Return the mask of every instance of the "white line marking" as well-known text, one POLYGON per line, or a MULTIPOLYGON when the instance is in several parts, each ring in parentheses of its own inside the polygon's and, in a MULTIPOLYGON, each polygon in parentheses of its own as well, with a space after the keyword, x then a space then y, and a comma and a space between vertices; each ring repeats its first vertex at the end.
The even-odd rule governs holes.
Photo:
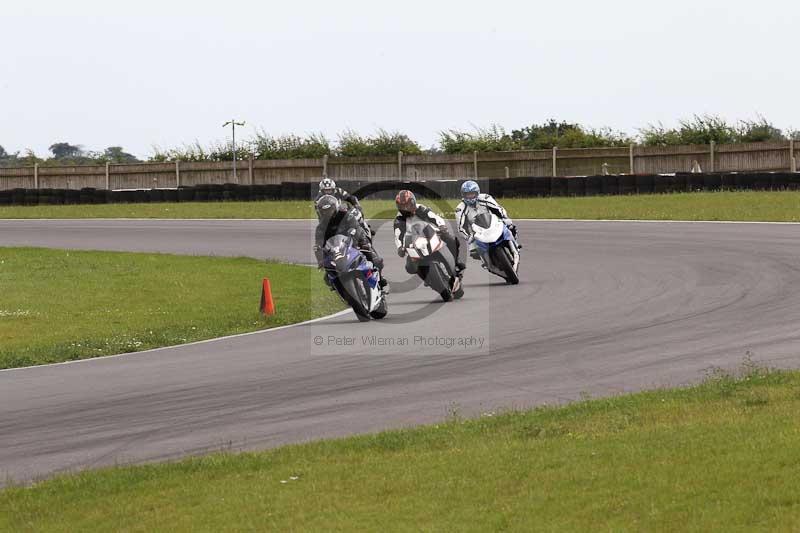
POLYGON ((267 329, 226 336, 187 343, 167 346, 140 351, 117 354, 84 359, 39 365, 30 366, 5 369, 0 369, 0 372, 9 372, 36 369, 63 365, 83 363, 113 358, 134 356, 183 347, 192 346, 222 341, 243 337, 264 334, 314 323, 337 317, 352 312, 352 309, 346 309, 336 313, 298 323, 285 325, 267 329))

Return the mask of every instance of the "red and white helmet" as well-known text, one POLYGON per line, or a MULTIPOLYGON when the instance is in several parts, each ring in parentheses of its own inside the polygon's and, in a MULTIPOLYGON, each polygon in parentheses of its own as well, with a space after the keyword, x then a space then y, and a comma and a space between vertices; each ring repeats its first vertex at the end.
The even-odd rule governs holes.
POLYGON ((409 216, 415 214, 417 207, 416 197, 415 197, 414 193, 409 190, 400 190, 395 199, 398 210, 401 214, 409 216))

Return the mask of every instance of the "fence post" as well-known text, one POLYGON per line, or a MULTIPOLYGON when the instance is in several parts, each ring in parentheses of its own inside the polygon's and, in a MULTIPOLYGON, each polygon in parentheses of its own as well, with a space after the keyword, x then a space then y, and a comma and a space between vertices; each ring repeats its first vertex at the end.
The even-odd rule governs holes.
POLYGON ((630 171, 630 174, 633 175, 635 174, 634 151, 634 146, 632 143, 629 148, 630 171))
POLYGON ((510 170, 508 166, 505 166, 505 178, 509 178, 510 176, 510 170))
POLYGON ((796 161, 794 153, 794 139, 792 139, 791 138, 789 147, 790 153, 790 168, 791 172, 797 172, 797 168, 796 161))
POLYGON ((35 162, 34 167, 34 188, 38 190, 39 188, 39 164, 35 162))
POLYGON ((328 156, 328 154, 324 154, 322 159, 323 163, 323 169, 322 176, 323 178, 327 178, 328 156))
POLYGON ((711 173, 715 172, 715 141, 711 140, 710 143, 710 171, 711 173))
POLYGON ((110 187, 110 164, 107 160, 105 167, 105 186, 106 190, 111 190, 110 187))
POLYGON ((180 173, 180 161, 176 160, 175 164, 176 180, 176 188, 180 188, 181 184, 180 173))
POLYGON ((402 151, 398 151, 398 179, 401 180, 403 175, 402 170, 402 165, 403 153, 402 151))
POLYGON ((552 161, 553 173, 553 177, 557 177, 557 147, 554 146, 552 150, 552 161))
POLYGON ((248 173, 249 180, 249 184, 251 187, 254 183, 254 161, 253 154, 251 153, 249 158, 248 173))
POLYGON ((478 152, 474 150, 473 155, 473 167, 474 179, 477 180, 478 178, 478 152))

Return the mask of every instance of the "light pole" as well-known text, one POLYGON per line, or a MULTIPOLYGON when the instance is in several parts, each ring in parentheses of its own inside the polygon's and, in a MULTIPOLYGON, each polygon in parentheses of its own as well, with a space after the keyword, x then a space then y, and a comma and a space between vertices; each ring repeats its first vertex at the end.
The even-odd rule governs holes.
POLYGON ((223 127, 226 127, 231 124, 232 130, 233 166, 234 181, 238 184, 237 172, 236 167, 236 155, 235 132, 235 126, 245 126, 245 121, 239 122, 235 121, 235 118, 223 124, 223 127))

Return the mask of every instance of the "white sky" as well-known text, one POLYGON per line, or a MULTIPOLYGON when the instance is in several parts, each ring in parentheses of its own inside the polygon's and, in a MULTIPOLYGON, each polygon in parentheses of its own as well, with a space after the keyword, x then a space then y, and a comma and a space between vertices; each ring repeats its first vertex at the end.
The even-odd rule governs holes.
POLYGON ((43 156, 51 143, 65 141, 94 150, 117 144, 142 157, 151 154, 154 144, 166 148, 197 140, 204 144, 230 136, 220 125, 231 117, 248 121, 241 134, 248 137, 257 125, 272 134, 322 132, 332 139, 346 127, 367 134, 380 127, 405 132, 426 146, 436 144, 439 130, 497 123, 509 130, 551 117, 636 133, 636 128, 661 121, 670 126, 695 113, 715 113, 731 120, 763 115, 780 128, 800 127, 797 29, 800 22, 800 1, 622 0, 555 2, 406 0, 402 2, 354 1, 178 1, 8 0, 0 9, 0 144, 11 152, 30 147, 43 156))

